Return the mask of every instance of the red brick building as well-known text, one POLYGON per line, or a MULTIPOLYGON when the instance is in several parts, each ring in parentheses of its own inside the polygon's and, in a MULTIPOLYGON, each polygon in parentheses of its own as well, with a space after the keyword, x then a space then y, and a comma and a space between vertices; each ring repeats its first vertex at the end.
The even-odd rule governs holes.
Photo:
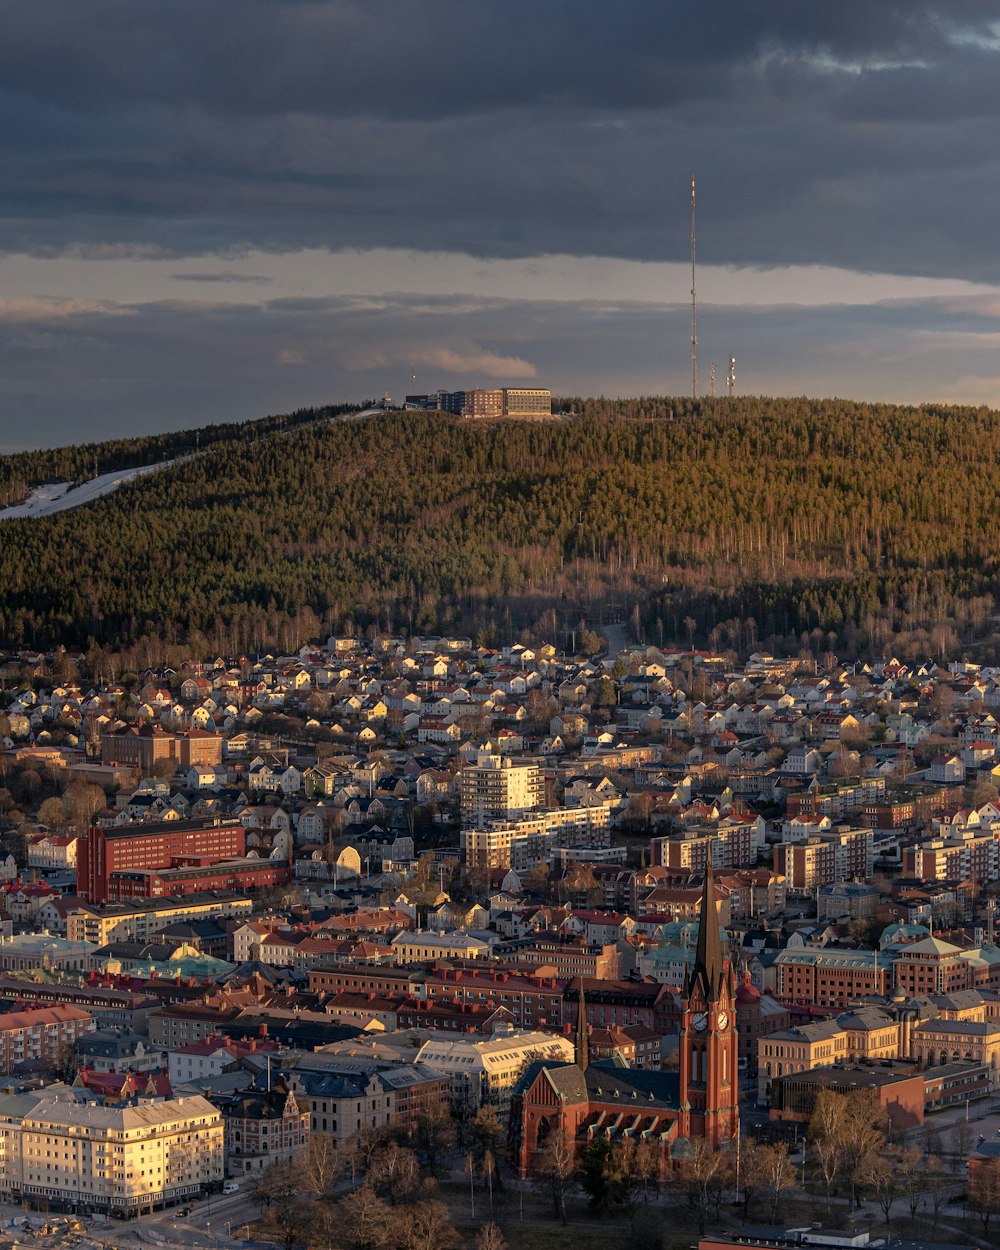
POLYGON ((77 861, 77 893, 87 901, 101 903, 139 897, 149 897, 153 882, 143 886, 137 874, 178 869, 196 869, 190 888, 178 881, 179 889, 161 891, 187 893, 197 890, 228 888, 222 885, 207 885, 208 874, 200 871, 227 861, 243 860, 245 852, 245 831, 240 822, 170 821, 165 822, 104 827, 92 826, 85 837, 77 861))
POLYGON ((205 867, 183 866, 160 870, 153 869, 114 873, 110 881, 110 901, 117 902, 174 897, 206 891, 262 891, 276 888, 291 882, 293 869, 287 860, 267 858, 243 858, 225 861, 205 867))
POLYGON ((531 1175, 552 1134, 558 1134, 576 1151, 595 1138, 645 1138, 658 1144, 662 1171, 671 1165, 675 1146, 685 1137, 703 1138, 716 1148, 734 1140, 739 1128, 735 985, 729 962, 723 958, 711 864, 705 878, 695 964, 681 996, 678 1073, 622 1067, 613 1061, 590 1062, 590 1046, 584 990, 580 988, 577 1009, 577 1054, 575 1063, 536 1062, 530 1065, 515 1088, 511 1108, 511 1154, 520 1176, 531 1175))
POLYGON ((139 728, 129 727, 120 732, 103 736, 101 742, 102 764, 133 768, 145 775, 152 773, 154 765, 166 761, 174 762, 179 769, 187 769, 194 765, 218 765, 222 759, 223 736, 194 728, 180 734, 169 733, 157 726, 144 725, 139 728))
POLYGON ((891 958, 887 955, 867 950, 818 949, 786 950, 780 952, 775 960, 776 998, 783 1003, 846 1008, 851 1001, 869 995, 888 995, 892 986, 891 958))

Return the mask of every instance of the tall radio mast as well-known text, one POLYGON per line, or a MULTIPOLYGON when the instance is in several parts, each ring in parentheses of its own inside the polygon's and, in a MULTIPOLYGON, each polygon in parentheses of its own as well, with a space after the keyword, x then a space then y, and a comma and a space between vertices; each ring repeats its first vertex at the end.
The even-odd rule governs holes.
POLYGON ((697 400, 697 317, 696 294, 696 223, 695 176, 691 175, 691 182, 691 286, 691 362, 692 384, 692 400, 697 400))

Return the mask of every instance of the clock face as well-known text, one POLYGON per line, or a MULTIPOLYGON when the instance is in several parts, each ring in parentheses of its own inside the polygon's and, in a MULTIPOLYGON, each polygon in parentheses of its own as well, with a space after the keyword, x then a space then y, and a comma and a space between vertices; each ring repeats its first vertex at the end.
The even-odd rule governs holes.
POLYGON ((698 1012, 693 1016, 692 1023, 694 1029, 700 1032, 704 1030, 707 1026, 707 1015, 703 1012, 698 1012))
POLYGON ((728 1026, 729 1020, 728 1015, 724 1010, 718 1013, 717 1021, 719 1030, 725 1030, 728 1026))

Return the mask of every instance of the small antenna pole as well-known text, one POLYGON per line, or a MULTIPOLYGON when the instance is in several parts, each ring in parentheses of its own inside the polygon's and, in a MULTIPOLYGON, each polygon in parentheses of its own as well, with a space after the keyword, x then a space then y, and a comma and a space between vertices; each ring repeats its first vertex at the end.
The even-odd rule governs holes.
POLYGON ((730 355, 726 382, 729 399, 733 397, 735 385, 735 357, 730 355))
POLYGON ((712 361, 710 364, 709 378, 710 388, 710 394, 713 399, 716 397, 716 362, 712 361))
POLYGON ((696 294, 696 219, 695 176, 691 175, 691 272, 691 370, 692 400, 697 400, 697 317, 696 294))

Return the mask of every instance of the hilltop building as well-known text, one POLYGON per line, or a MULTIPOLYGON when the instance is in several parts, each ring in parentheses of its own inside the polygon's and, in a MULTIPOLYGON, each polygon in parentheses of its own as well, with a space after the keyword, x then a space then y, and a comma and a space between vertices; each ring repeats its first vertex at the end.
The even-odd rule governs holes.
POLYGON ((524 418, 547 417, 551 415, 551 391, 546 388, 508 388, 486 389, 479 388, 451 392, 440 390, 432 394, 406 395, 405 407, 448 412, 469 419, 524 418))

